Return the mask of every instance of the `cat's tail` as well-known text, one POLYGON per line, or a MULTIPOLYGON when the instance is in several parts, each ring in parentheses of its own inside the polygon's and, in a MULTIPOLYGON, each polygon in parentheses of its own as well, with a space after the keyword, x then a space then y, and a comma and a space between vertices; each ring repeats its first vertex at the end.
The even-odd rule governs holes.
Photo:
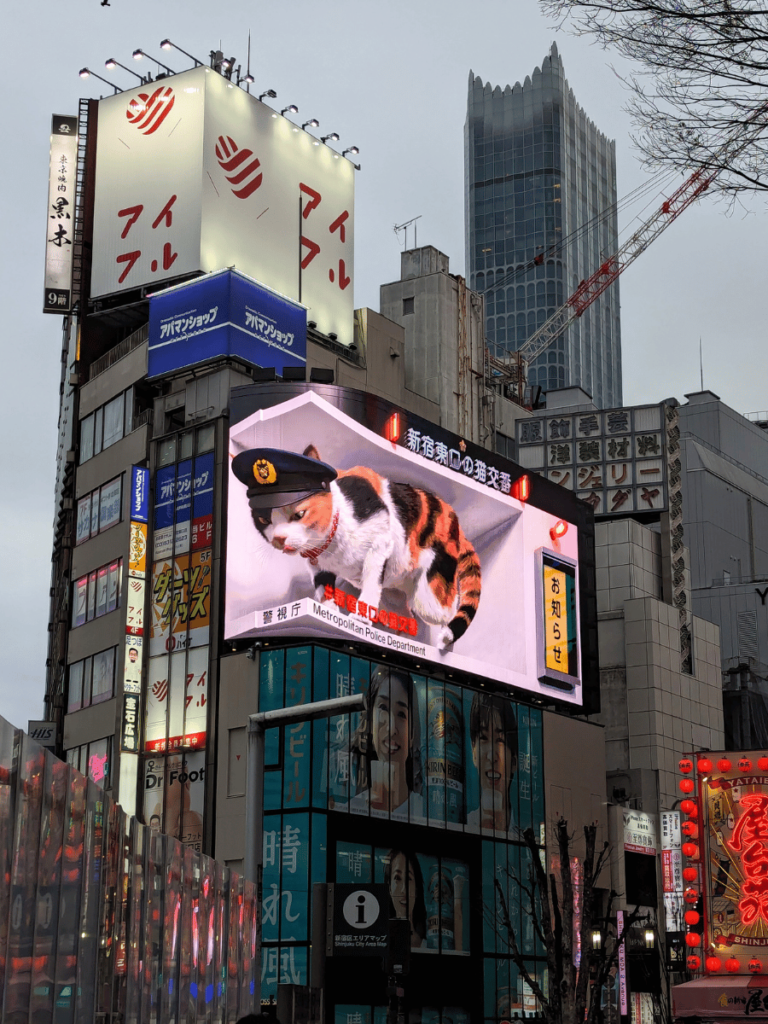
POLYGON ((446 626, 452 636, 448 643, 454 642, 462 636, 473 620, 478 608, 481 592, 481 570, 479 558, 473 546, 462 533, 460 537, 456 576, 458 595, 458 606, 455 616, 446 626))

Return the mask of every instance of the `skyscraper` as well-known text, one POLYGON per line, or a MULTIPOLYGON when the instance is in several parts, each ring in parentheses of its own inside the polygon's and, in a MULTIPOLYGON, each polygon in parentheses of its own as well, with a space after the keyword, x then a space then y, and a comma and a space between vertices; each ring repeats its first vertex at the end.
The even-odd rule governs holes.
MULTIPOLYGON (((465 136, 465 217, 466 261, 470 287, 486 295, 486 337, 498 354, 517 350, 592 272, 617 248, 615 143, 605 137, 577 104, 554 42, 548 55, 523 84, 491 87, 470 71, 465 136)), ((598 408, 622 405, 619 287, 616 281, 529 367, 528 380, 546 390, 577 384, 591 394, 598 408)))

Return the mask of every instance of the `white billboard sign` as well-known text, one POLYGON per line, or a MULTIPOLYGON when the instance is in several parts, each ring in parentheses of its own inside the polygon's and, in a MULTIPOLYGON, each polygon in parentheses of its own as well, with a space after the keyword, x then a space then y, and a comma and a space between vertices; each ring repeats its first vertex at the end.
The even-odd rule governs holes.
POLYGON ((68 313, 72 305, 72 273, 75 223, 78 128, 78 117, 53 115, 51 128, 50 155, 43 312, 52 313, 68 313))
POLYGON ((94 219, 94 254, 91 293, 95 298, 142 287, 152 288, 172 279, 233 266, 271 288, 308 306, 308 317, 325 334, 335 333, 344 345, 353 341, 353 278, 354 168, 345 158, 209 68, 197 69, 101 100, 99 110, 94 219))

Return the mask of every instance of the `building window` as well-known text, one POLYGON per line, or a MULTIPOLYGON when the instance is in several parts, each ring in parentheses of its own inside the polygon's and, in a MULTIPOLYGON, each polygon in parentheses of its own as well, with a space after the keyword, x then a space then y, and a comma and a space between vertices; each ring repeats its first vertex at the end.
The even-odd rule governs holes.
POLYGON ((169 438, 165 438, 158 443, 158 464, 161 468, 172 464, 176 461, 176 436, 169 438))
POLYGON ((89 539, 119 523, 122 515, 122 475, 98 488, 78 501, 77 510, 76 545, 80 545, 89 539))
POLYGON ((99 568, 73 582, 72 629, 94 619, 105 615, 119 607, 121 602, 122 558, 99 568))
POLYGON ((105 737, 87 744, 71 748, 66 751, 66 762, 103 789, 110 788, 111 782, 112 737, 105 737))
POLYGON ((115 694, 115 675, 117 660, 117 649, 113 647, 70 665, 67 705, 67 713, 71 713, 109 699, 115 694))
POLYGON ((403 298, 403 315, 413 315, 415 311, 414 307, 415 301, 414 297, 403 298))
POLYGON ((80 447, 79 462, 82 464, 117 442, 133 428, 134 410, 134 391, 131 387, 91 413, 80 421, 80 447))
POLYGON ((179 435, 179 456, 180 460, 191 458, 194 452, 194 434, 192 431, 188 431, 179 435))
POLYGON ((211 423, 198 428, 197 433, 197 454, 208 451, 213 450, 215 438, 215 424, 211 423))
POLYGON ((515 444, 514 439, 498 431, 495 433, 495 449, 497 453, 513 461, 515 457, 515 444))

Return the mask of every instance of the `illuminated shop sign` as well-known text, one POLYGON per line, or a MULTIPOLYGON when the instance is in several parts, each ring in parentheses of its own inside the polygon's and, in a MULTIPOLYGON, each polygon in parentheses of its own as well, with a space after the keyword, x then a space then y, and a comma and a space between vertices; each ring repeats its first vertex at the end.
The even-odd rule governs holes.
POLYGON ((701 966, 710 973, 764 973, 768 967, 768 757, 758 752, 705 752, 680 761, 682 799, 681 808, 687 816, 681 826, 683 834, 684 878, 692 878, 691 890, 704 896, 704 947, 711 950, 701 966))
POLYGON ((130 519, 142 523, 148 523, 148 495, 149 473, 148 469, 136 466, 131 466, 130 519))
MULTIPOLYGON (((234 267, 281 294, 302 303, 322 334, 335 334, 340 344, 351 345, 354 331, 354 169, 351 162, 259 101, 208 68, 199 67, 160 83, 140 86, 99 102, 94 203, 93 262, 90 294, 95 298, 141 288, 157 288, 172 280, 234 267)), ((210 324, 211 305, 193 313, 210 324)))
POLYGON ((310 390, 278 405, 256 411, 231 427, 225 634, 227 639, 268 635, 339 637, 357 640, 459 670, 480 674, 527 690, 581 704, 581 671, 578 641, 578 527, 494 487, 402 447, 367 429, 310 390), (553 617, 551 596, 545 618, 543 597, 537 602, 546 574, 549 588, 563 586, 559 614, 553 617))
POLYGON ((303 366, 306 361, 306 309, 232 270, 225 270, 159 293, 150 297, 148 357, 148 374, 153 377, 222 356, 236 356, 256 366, 303 366))
POLYGON ((53 115, 51 129, 49 183, 47 218, 44 292, 43 313, 68 313, 72 305, 72 276, 76 207, 76 192, 78 125, 78 117, 53 115))

